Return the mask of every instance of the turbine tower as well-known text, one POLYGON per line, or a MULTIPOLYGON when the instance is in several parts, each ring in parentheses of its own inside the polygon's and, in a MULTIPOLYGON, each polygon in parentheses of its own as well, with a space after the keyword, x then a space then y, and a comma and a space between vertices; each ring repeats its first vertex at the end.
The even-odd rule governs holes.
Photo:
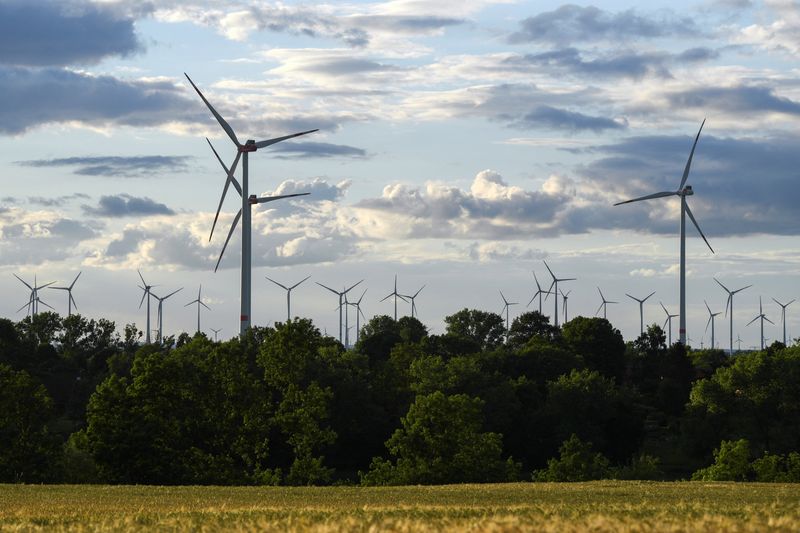
POLYGON ((740 351, 741 351, 741 343, 743 342, 738 334, 737 335, 737 341, 736 341, 738 345, 737 348, 737 352, 740 351))
POLYGON ((548 288, 547 295, 545 299, 551 294, 555 295, 554 300, 555 304, 554 309, 554 323, 555 327, 558 327, 558 304, 557 306, 559 289, 558 288, 558 282, 572 281, 578 278, 557 278, 552 271, 545 261, 543 261, 553 280, 550 287, 548 288))
POLYGON ((695 139, 677 191, 660 192, 613 204, 618 205, 645 200, 665 197, 676 196, 680 197, 681 201, 680 230, 680 307, 679 334, 681 344, 686 345, 686 297, 685 276, 686 270, 685 265, 686 261, 685 246, 685 218, 687 214, 712 253, 714 252, 700 228, 688 205, 686 198, 694 194, 691 185, 686 185, 695 149, 705 121, 704 119, 695 139))
POLYGON ((425 287, 427 285, 423 285, 414 295, 402 295, 403 297, 408 299, 411 303, 411 316, 413 319, 416 315, 416 308, 415 299, 419 294, 425 287))
POLYGON ((234 219, 214 270, 216 271, 218 267, 227 245, 240 219, 242 219, 241 289, 240 335, 244 336, 251 323, 251 278, 252 264, 251 260, 252 248, 251 208, 255 205, 290 197, 301 196, 308 193, 258 198, 254 195, 249 194, 248 158, 250 153, 288 139, 319 131, 315 129, 261 141, 247 140, 244 144, 240 143, 232 128, 225 120, 213 107, 190 78, 185 74, 187 79, 208 108, 219 124, 238 149, 233 163, 227 172, 227 176, 220 202, 209 239, 213 236, 213 232, 220 209, 229 185, 232 183, 241 195, 241 207, 234 219), (240 186, 234 176, 240 157, 242 161, 242 181, 240 186))
POLYGON ((211 310, 202 300, 201 295, 202 285, 200 285, 197 299, 194 300, 184 305, 184 307, 197 303, 197 333, 200 333, 201 330, 200 319, 201 306, 207 308, 205 309, 211 310))
POLYGON ((571 290, 566 293, 565 293, 561 289, 561 293, 563 300, 563 301, 564 323, 568 322, 568 299, 570 293, 571 295, 571 290))
POLYGON ((709 323, 711 326, 711 345, 712 349, 715 349, 715 317, 721 314, 721 312, 713 313, 705 300, 704 301, 706 306, 709 314, 709 319, 707 323, 706 328, 704 333, 708 331, 709 323))
POLYGON ((793 303, 796 299, 793 299, 787 303, 783 304, 776 299, 772 298, 782 309, 781 316, 782 320, 783 338, 783 343, 786 347, 786 308, 793 303))
POLYGON ((360 298, 355 302, 348 302, 348 306, 349 305, 356 308, 356 342, 357 344, 360 334, 360 316, 366 318, 360 306, 367 289, 365 289, 362 294, 360 298))
POLYGON ((287 291, 287 322, 291 321, 291 301, 290 299, 291 295, 291 291, 304 282, 312 276, 308 276, 299 282, 289 287, 286 286, 270 278, 265 276, 265 278, 273 283, 287 291))
POLYGON ((330 291, 335 294, 339 297, 339 305, 338 309, 339 313, 339 340, 342 344, 342 330, 343 326, 342 319, 342 312, 343 298, 345 294, 346 294, 355 287, 360 284, 364 280, 360 280, 360 281, 356 283, 348 288, 340 292, 333 289, 318 282, 316 282, 318 285, 330 291))
POLYGON ((82 270, 75 278, 72 283, 68 286, 62 287, 57 287, 53 286, 48 288, 59 290, 63 290, 67 291, 68 295, 68 316, 71 316, 72 308, 73 304, 77 310, 77 304, 76 304, 71 292, 76 282, 82 273, 82 270))
POLYGON ((150 308, 150 297, 153 295, 151 291, 156 285, 148 285, 145 281, 140 271, 137 268, 137 273, 138 273, 142 282, 142 286, 138 287, 143 290, 142 300, 141 298, 139 308, 140 310, 146 297, 147 299, 147 305, 146 309, 147 313, 146 322, 146 338, 145 340, 146 344, 150 344, 151 340, 150 315, 151 317, 150 308))
POLYGON ((537 296, 539 297, 539 313, 543 315, 542 308, 542 294, 549 294, 549 292, 542 289, 542 288, 538 281, 536 274, 532 271, 535 281, 537 287, 537 291, 534 294, 531 299, 525 307, 529 307, 530 305, 537 296))
POLYGON ((182 290, 182 287, 163 297, 159 297, 153 293, 152 296, 158 300, 157 314, 158 334, 158 341, 161 342, 163 341, 163 302, 181 290, 182 290))
POLYGON ((615 301, 610 301, 606 300, 601 290, 597 287, 599 293, 601 297, 602 302, 595 314, 596 316, 602 308, 604 314, 603 318, 607 320, 607 312, 606 314, 608 304, 615 304, 619 303, 615 301))
POLYGON ((671 322, 672 318, 676 317, 679 315, 669 313, 663 304, 663 302, 659 302, 667 317, 664 324, 665 328, 668 324, 668 338, 669 346, 672 346, 671 327, 671 322))
POLYGON ((29 299, 27 303, 20 308, 18 312, 27 307, 28 311, 27 312, 31 319, 38 313, 38 304, 40 303, 53 310, 53 308, 40 299, 38 291, 51 285, 56 282, 50 282, 43 285, 38 285, 37 276, 34 277, 34 284, 31 285, 15 274, 13 274, 17 279, 30 289, 29 299))
POLYGON ((218 334, 222 329, 223 328, 217 329, 213 328, 209 328, 214 332, 214 341, 216 342, 218 339, 218 334))
POLYGON ((398 297, 404 301, 408 301, 405 296, 401 295, 397 292, 397 275, 395 275, 394 284, 394 288, 393 292, 389 294, 380 300, 381 303, 391 297, 394 297, 394 320, 397 321, 397 301, 398 297))
POLYGON ((762 306, 761 297, 759 297, 759 314, 750 321, 746 326, 748 326, 754 322, 760 319, 760 332, 761 350, 764 350, 765 343, 764 330, 764 320, 774 325, 774 323, 764 315, 762 306))
POLYGON ((725 312, 727 316, 730 309, 730 325, 729 329, 730 337, 730 355, 734 354, 733 353, 733 299, 734 295, 752 286, 753 285, 749 285, 736 290, 731 291, 717 279, 713 278, 726 292, 728 296, 726 303, 726 308, 725 312))
POLYGON ((509 310, 510 306, 519 304, 516 302, 509 302, 505 297, 501 291, 499 291, 504 304, 503 310, 501 312, 501 317, 504 311, 506 315, 506 342, 508 340, 510 329, 509 310))
POLYGON ((643 305, 645 301, 655 294, 655 290, 646 297, 642 299, 639 299, 631 295, 626 293, 626 296, 638 302, 640 311, 640 337, 643 333, 643 305))

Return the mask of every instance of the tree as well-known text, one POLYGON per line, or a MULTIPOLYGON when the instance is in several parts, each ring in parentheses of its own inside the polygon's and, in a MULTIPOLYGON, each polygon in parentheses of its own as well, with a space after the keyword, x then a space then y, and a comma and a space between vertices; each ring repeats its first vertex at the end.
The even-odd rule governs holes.
POLYGON ((504 321, 498 314, 467 308, 445 318, 447 334, 466 340, 472 343, 476 351, 494 349, 503 343, 506 331, 504 321))
POLYGON ((736 441, 722 441, 719 448, 714 450, 714 464, 706 468, 701 469, 695 472, 692 476, 692 480, 705 481, 748 481, 751 477, 751 468, 749 463, 750 455, 750 447, 749 442, 745 439, 740 439, 736 441))
POLYGON ((537 311, 523 313, 513 320, 509 329, 509 337, 508 344, 514 347, 522 347, 534 337, 538 337, 548 340, 553 340, 559 335, 559 329, 549 323, 549 317, 542 314, 537 311))
POLYGON ((559 448, 559 458, 548 459, 547 468, 534 472, 533 477, 534 481, 545 482, 577 482, 604 479, 610 476, 609 460, 602 454, 593 452, 591 442, 583 442, 573 433, 559 448))
POLYGON ((625 350, 625 343, 619 330, 613 327, 605 318, 589 318, 578 316, 563 325, 561 334, 564 341, 575 353, 581 356, 587 368, 591 370, 596 370, 606 377, 612 377, 619 381, 624 378, 626 369, 625 350))

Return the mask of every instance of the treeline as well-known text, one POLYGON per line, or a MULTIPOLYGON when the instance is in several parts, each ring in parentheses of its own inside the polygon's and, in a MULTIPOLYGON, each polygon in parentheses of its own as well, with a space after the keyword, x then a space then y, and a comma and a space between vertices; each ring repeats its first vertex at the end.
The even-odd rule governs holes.
POLYGON ((608 478, 645 479, 741 479, 800 482, 800 348, 775 343, 768 350, 729 357, 720 350, 686 350, 679 344, 667 347, 663 330, 654 324, 635 342, 627 343, 606 319, 577 317, 556 329, 537 311, 516 318, 507 337, 501 316, 466 308, 446 318, 446 333, 432 336, 417 319, 377 316, 364 326, 354 350, 345 350, 339 342, 321 334, 309 319, 297 319, 268 328, 253 328, 245 338, 214 343, 203 334, 166 339, 161 344, 141 345, 141 334, 131 324, 118 336, 111 321, 43 313, 16 323, 0 318, 0 482, 68 482, 160 484, 427 484, 523 480, 562 481, 608 478))

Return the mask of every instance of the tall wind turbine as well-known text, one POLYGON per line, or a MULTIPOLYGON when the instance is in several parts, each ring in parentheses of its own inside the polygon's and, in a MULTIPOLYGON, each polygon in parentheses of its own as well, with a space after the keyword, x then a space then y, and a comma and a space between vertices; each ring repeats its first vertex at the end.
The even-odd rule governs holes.
POLYGON ((200 285, 197 299, 194 300, 184 305, 184 307, 197 303, 197 333, 200 333, 201 330, 200 319, 201 306, 207 308, 205 309, 211 310, 202 300, 201 295, 202 285, 200 285))
POLYGON ((730 336, 730 355, 734 354, 733 353, 733 299, 734 295, 752 286, 753 285, 749 285, 736 290, 731 291, 717 279, 713 278, 726 292, 728 296, 726 303, 726 311, 725 309, 726 317, 730 312, 730 326, 729 330, 730 336))
POLYGON ((680 315, 679 334, 681 344, 686 345, 686 296, 685 275, 686 271, 685 264, 685 218, 687 214, 712 253, 714 252, 700 228, 688 205, 686 198, 694 194, 691 185, 686 185, 689 174, 694 152, 705 121, 704 119, 695 139, 677 191, 668 191, 656 193, 614 204, 614 206, 644 200, 674 196, 678 196, 681 200, 680 235, 680 315))
POLYGON ((178 292, 182 290, 182 287, 163 297, 160 297, 154 294, 151 295, 158 300, 157 314, 158 332, 158 341, 161 342, 163 341, 163 302, 178 292))
POLYGON ((606 300, 601 290, 597 287, 599 294, 600 294, 602 303, 598 308, 595 314, 596 315, 600 313, 598 312, 602 309, 604 313, 603 319, 607 319, 607 304, 615 304, 619 303, 615 301, 610 301, 606 300))
POLYGON ((142 300, 141 298, 139 308, 140 310, 146 297, 147 301, 146 309, 147 313, 146 322, 146 337, 145 341, 147 344, 151 344, 150 312, 150 297, 153 296, 151 291, 156 285, 148 285, 145 281, 140 271, 137 268, 137 273, 138 273, 142 282, 142 286, 138 287, 143 290, 142 300))
POLYGON ((38 313, 38 304, 40 303, 53 310, 53 308, 41 300, 38 293, 39 290, 46 288, 55 283, 56 282, 50 282, 43 285, 38 285, 37 277, 35 275, 33 285, 31 285, 15 274, 13 274, 16 278, 26 286, 30 291, 28 303, 22 306, 19 311, 23 309, 28 308, 27 314, 32 318, 38 313))
POLYGON ((776 299, 772 298, 781 308, 782 310, 781 316, 782 320, 783 338, 783 343, 786 347, 786 308, 793 303, 796 299, 793 299, 787 303, 783 304, 776 299))
POLYGON ((668 338, 669 346, 672 346, 671 327, 671 322, 672 318, 677 317, 677 314, 670 314, 667 310, 663 303, 664 302, 659 302, 667 317, 664 324, 665 327, 668 326, 668 338))
POLYGON ((757 320, 760 320, 760 332, 761 350, 764 350, 765 343, 764 330, 764 321, 769 322, 774 325, 774 324, 771 320, 767 318, 763 312, 761 297, 759 297, 759 314, 750 321, 746 326, 748 326, 757 320))
POLYGON ((631 295, 626 293, 626 296, 638 302, 640 311, 640 337, 643 333, 643 305, 645 301, 655 294, 655 290, 646 297, 642 299, 637 298, 631 295))
POLYGON ((339 313, 339 340, 341 344, 343 340, 342 331, 343 326, 342 319, 343 297, 351 290, 362 282, 364 281, 360 279, 360 281, 356 283, 348 288, 340 292, 333 289, 318 282, 316 282, 318 285, 330 291, 335 294, 339 297, 339 305, 338 309, 339 313))
POLYGON ((222 329, 223 328, 217 329, 213 328, 209 328, 214 332, 214 341, 216 342, 218 339, 218 334, 222 329))
MULTIPOLYGON (((208 108, 219 124, 238 149, 233 163, 227 173, 227 177, 218 209, 214 225, 229 185, 231 182, 241 195, 241 207, 232 224, 215 269, 216 272, 226 247, 241 217, 242 221, 241 287, 240 335, 243 336, 251 324, 251 272, 252 266, 251 257, 252 251, 251 210, 254 205, 306 194, 294 194, 260 198, 249 194, 248 158, 250 153, 288 139, 319 131, 315 129, 261 141, 247 140, 244 144, 240 143, 233 129, 209 102, 190 78, 185 74, 187 79, 208 108), (240 158, 242 159, 242 181, 239 185, 233 177, 240 158)), ((211 233, 213 237, 213 224, 211 233)))
POLYGON ((401 295, 397 292, 397 275, 395 275, 394 284, 394 288, 393 292, 389 294, 380 300, 381 303, 391 297, 394 297, 394 320, 397 321, 397 299, 399 298, 406 302, 408 301, 405 296, 401 295))
POLYGON ((559 289, 558 288, 558 282, 572 281, 578 278, 557 278, 552 271, 545 261, 543 261, 553 280, 550 287, 547 292, 545 299, 551 294, 554 294, 554 300, 555 304, 554 311, 554 323, 555 327, 558 327, 558 304, 557 306, 559 289))
POLYGON ((360 317, 364 317, 366 321, 366 317, 361 309, 361 303, 365 294, 368 291, 365 289, 362 294, 357 301, 353 302, 348 302, 348 306, 349 305, 356 308, 356 342, 357 344, 360 334, 360 317))
POLYGON ((410 300, 411 304, 411 316, 413 319, 416 315, 417 311, 415 301, 415 299, 419 294, 425 287, 427 285, 423 285, 417 292, 412 295, 403 295, 406 299, 410 300))
POLYGON ((67 291, 68 295, 68 316, 71 316, 72 309, 73 303, 77 310, 77 304, 76 304, 71 292, 76 282, 82 273, 82 270, 74 279, 72 283, 68 286, 62 287, 57 287, 53 286, 48 288, 58 290, 63 290, 67 291))
POLYGON ((709 314, 709 319, 707 323, 705 331, 707 332, 710 323, 711 326, 711 346, 714 350, 716 346, 715 343, 715 317, 721 314, 721 312, 713 313, 705 300, 704 301, 706 306, 709 314))
POLYGON ((516 302, 509 302, 505 297, 501 291, 499 291, 504 304, 503 310, 501 312, 505 312, 506 316, 506 340, 508 340, 510 329, 509 310, 510 306, 519 304, 516 302))
POLYGON ((304 282, 312 276, 308 276, 302 280, 292 286, 288 287, 270 278, 265 276, 265 278, 273 283, 286 290, 287 294, 287 322, 291 320, 291 301, 290 299, 291 295, 291 291, 304 282))
POLYGON ((539 299, 539 313, 543 315, 542 308, 542 295, 549 294, 549 291, 543 290, 541 286, 535 273, 532 271, 535 281, 537 287, 537 291, 534 294, 531 299, 525 307, 529 307, 534 300, 538 295, 539 299))

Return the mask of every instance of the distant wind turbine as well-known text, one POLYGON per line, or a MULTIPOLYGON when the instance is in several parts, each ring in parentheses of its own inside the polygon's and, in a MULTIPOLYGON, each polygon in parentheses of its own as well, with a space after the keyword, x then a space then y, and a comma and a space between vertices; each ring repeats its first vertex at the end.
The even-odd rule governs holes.
POLYGON ((643 325, 643 305, 645 301, 655 294, 655 290, 646 297, 642 299, 637 298, 631 295, 626 293, 625 295, 639 303, 640 317, 640 336, 642 335, 644 330, 643 325))
POLYGON ((361 280, 348 288, 340 292, 333 289, 318 282, 316 282, 318 285, 326 289, 335 294, 339 297, 339 304, 338 308, 339 314, 339 340, 341 344, 343 341, 343 320, 342 322, 343 299, 344 295, 364 281, 365 280, 361 280))
POLYGON ((715 340, 715 317, 721 314, 721 312, 713 313, 705 300, 704 301, 706 306, 709 314, 709 319, 707 323, 706 328, 704 333, 708 331, 709 324, 711 327, 711 345, 712 349, 716 349, 715 340))
POLYGON ((748 326, 757 320, 760 320, 760 330, 761 350, 764 350, 765 343, 764 330, 764 320, 774 325, 774 322, 767 318, 763 312, 761 297, 759 297, 759 314, 750 321, 746 326, 748 326))
POLYGON ((352 306, 356 308, 356 338, 355 342, 357 343, 360 335, 360 317, 364 317, 366 321, 366 317, 361 309, 361 303, 365 294, 368 291, 365 289, 362 294, 357 301, 353 302, 348 302, 348 305, 352 306))
POLYGON ((67 291, 68 295, 68 316, 71 316, 72 308, 73 304, 77 310, 77 304, 76 304, 71 292, 76 282, 83 272, 81 271, 74 279, 72 283, 68 286, 60 287, 62 286, 57 287, 53 286, 49 287, 50 289, 59 290, 63 290, 67 291))
POLYGON ((776 299, 772 298, 781 308, 781 312, 783 335, 783 344, 786 345, 786 308, 793 303, 796 299, 793 299, 787 303, 783 304, 776 299))
POLYGON ((209 328, 214 332, 214 337, 215 343, 218 339, 218 334, 222 329, 223 328, 217 329, 213 328, 209 328))
POLYGON ((410 300, 411 304, 411 316, 412 318, 416 317, 417 311, 415 300, 419 293, 425 288, 424 284, 415 294, 411 295, 402 295, 408 300, 410 300))
POLYGON ((537 290, 532 297, 526 306, 528 308, 537 296, 539 297, 539 313, 543 315, 542 306, 542 295, 549 294, 549 291, 543 290, 541 286, 535 273, 532 271, 535 281, 537 288, 537 290))
POLYGON ((153 293, 152 296, 158 300, 157 314, 158 332, 158 341, 163 343, 163 302, 175 294, 182 290, 182 287, 163 297, 159 297, 153 293))
POLYGON ((293 285, 288 287, 270 278, 265 276, 266 279, 270 281, 274 284, 286 290, 287 296, 287 322, 291 320, 291 291, 304 282, 312 276, 308 276, 300 281, 293 285))
POLYGON ((308 193, 284 195, 260 198, 249 194, 248 158, 250 153, 286 140, 318 131, 315 129, 261 141, 247 140, 244 144, 240 143, 234 131, 226 121, 214 108, 186 73, 187 79, 225 132, 238 149, 231 168, 227 172, 227 176, 219 206, 211 232, 211 238, 221 206, 229 185, 232 183, 241 196, 241 207, 234 219, 214 270, 216 271, 218 267, 228 243, 240 219, 242 220, 241 288, 240 332, 240 336, 244 336, 246 331, 251 325, 251 303, 252 243, 251 210, 254 205, 292 197, 301 196, 308 193), (234 176, 240 157, 242 161, 242 181, 240 185, 234 176))
POLYGON ((688 205, 686 198, 694 194, 691 185, 686 185, 695 149, 705 121, 704 119, 695 139, 677 191, 670 191, 660 192, 621 202, 614 204, 615 206, 628 203, 651 199, 674 196, 680 197, 681 201, 680 232, 680 314, 679 334, 681 344, 686 345, 686 291, 685 278, 686 270, 685 265, 686 261, 685 246, 685 218, 687 214, 712 253, 714 252, 700 228, 688 205))
POLYGON ((518 305, 518 302, 509 302, 505 297, 501 291, 499 291, 504 304, 503 310, 501 312, 505 312, 506 316, 506 340, 508 340, 510 329, 509 310, 510 306, 514 305, 518 305))
POLYGON ((750 285, 731 291, 717 279, 713 278, 721 287, 725 290, 728 295, 726 303, 726 311, 725 309, 726 317, 730 312, 730 325, 729 329, 730 337, 730 354, 733 354, 733 299, 734 295, 752 286, 750 285))
POLYGON ((201 297, 202 285, 200 285, 198 292, 198 298, 184 305, 184 307, 197 303, 197 333, 200 333, 201 329, 200 315, 201 311, 201 306, 209 310, 211 309, 203 302, 201 297))
POLYGON ((603 318, 607 320, 607 304, 615 304, 619 303, 615 301, 610 301, 606 300, 601 290, 597 287, 599 294, 600 294, 602 303, 601 303, 596 312, 595 315, 599 314, 599 312, 602 308, 604 314, 603 318))
POLYGON ((572 281, 578 278, 557 278, 552 271, 545 261, 543 261, 545 265, 553 280, 550 287, 548 289, 546 299, 550 294, 554 294, 554 300, 555 304, 554 311, 554 323, 555 327, 558 327, 558 304, 557 306, 559 292, 558 285, 559 282, 572 281))
POLYGON ((736 341, 738 345, 737 347, 737 351, 741 351, 741 343, 743 342, 738 334, 737 335, 737 339, 736 341))
POLYGON ((142 282, 142 286, 138 287, 143 290, 142 300, 141 298, 139 308, 140 310, 146 297, 147 301, 146 312, 147 312, 146 323, 146 337, 145 341, 148 345, 151 343, 150 312, 150 298, 152 295, 151 289, 157 286, 153 285, 148 285, 145 281, 140 271, 137 268, 137 273, 138 273, 142 282))
POLYGON ((22 306, 18 311, 18 312, 26 308, 28 309, 27 313, 32 320, 35 315, 38 314, 38 304, 40 303, 51 309, 54 309, 39 298, 39 289, 47 288, 56 282, 50 282, 43 285, 38 285, 37 277, 35 274, 33 286, 31 285, 15 274, 13 274, 16 278, 26 286, 30 291, 28 303, 22 306))
POLYGON ((668 326, 668 340, 669 346, 672 346, 671 326, 671 322, 672 318, 677 317, 677 314, 670 314, 667 310, 663 303, 664 302, 659 302, 667 317, 664 324, 664 327, 668 326))
POLYGON ((397 301, 398 297, 404 301, 408 301, 405 297, 397 292, 397 275, 395 275, 394 284, 394 288, 393 292, 384 297, 380 302, 384 301, 391 297, 394 297, 394 320, 397 321, 397 301))
POLYGON ((571 290, 565 293, 561 289, 561 293, 563 300, 564 323, 568 322, 568 300, 570 293, 571 295, 571 290))

